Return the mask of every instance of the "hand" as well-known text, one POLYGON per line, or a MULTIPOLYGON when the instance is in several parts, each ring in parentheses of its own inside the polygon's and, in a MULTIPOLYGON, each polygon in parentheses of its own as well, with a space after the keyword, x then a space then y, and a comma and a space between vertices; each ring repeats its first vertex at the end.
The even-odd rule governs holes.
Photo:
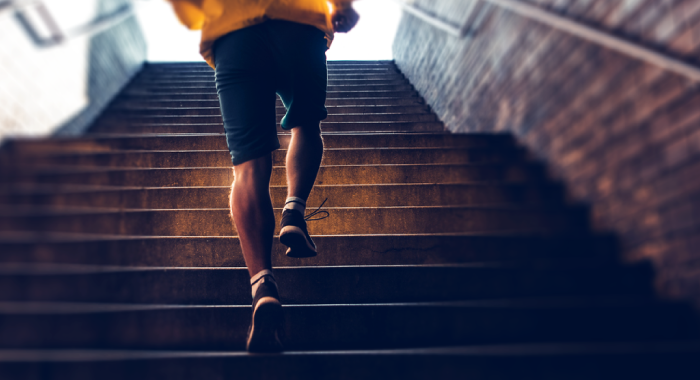
POLYGON ((334 31, 336 32, 345 33, 349 32, 357 23, 359 19, 359 14, 351 7, 340 9, 334 9, 334 11, 331 18, 334 31))

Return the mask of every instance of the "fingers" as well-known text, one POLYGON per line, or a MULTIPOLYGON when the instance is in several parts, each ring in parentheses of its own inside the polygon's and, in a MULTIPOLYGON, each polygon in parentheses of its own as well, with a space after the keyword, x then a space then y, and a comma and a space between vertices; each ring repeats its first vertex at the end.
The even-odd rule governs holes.
POLYGON ((339 9, 334 12, 332 16, 332 20, 333 26, 335 32, 346 33, 350 31, 357 23, 359 19, 359 14, 352 8, 346 8, 344 9, 339 9))

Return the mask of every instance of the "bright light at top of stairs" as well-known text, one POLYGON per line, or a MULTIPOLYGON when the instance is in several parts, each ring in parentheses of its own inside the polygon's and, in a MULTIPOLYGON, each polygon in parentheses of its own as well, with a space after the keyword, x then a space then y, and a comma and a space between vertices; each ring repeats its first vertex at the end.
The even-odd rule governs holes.
MULTIPOLYGON (((364 0, 355 2, 355 8, 361 16, 360 22, 352 32, 347 34, 337 33, 332 47, 327 54, 328 60, 385 60, 392 59, 392 53, 391 48, 401 15, 400 6, 391 0, 364 0)), ((148 45, 148 61, 202 61, 199 52, 199 45, 200 33, 195 31, 189 31, 178 22, 168 3, 164 1, 138 1, 136 4, 137 14, 148 45)))

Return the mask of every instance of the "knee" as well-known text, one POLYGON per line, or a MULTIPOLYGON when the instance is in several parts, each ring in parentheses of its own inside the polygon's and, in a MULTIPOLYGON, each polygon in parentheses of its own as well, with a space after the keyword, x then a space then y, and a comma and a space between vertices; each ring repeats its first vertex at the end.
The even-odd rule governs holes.
POLYGON ((319 145, 323 146, 323 138, 322 140, 320 125, 313 126, 302 126, 296 127, 291 130, 293 138, 297 140, 302 140, 307 143, 312 144, 319 145))
POLYGON ((234 166, 233 171, 234 175, 233 186, 239 183, 259 184, 258 183, 269 185, 272 168, 272 162, 271 155, 250 160, 234 166))

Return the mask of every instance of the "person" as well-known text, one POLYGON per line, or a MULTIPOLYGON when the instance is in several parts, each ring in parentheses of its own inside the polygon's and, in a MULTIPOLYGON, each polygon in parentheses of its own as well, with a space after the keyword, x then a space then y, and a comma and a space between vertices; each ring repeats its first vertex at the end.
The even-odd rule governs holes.
POLYGON ((349 32, 359 20, 350 0, 321 0, 169 0, 181 22, 189 28, 202 30, 200 52, 209 65, 215 69, 216 84, 228 147, 232 158, 234 177, 230 198, 231 215, 237 229, 244 258, 250 275, 253 311, 246 344, 249 352, 278 352, 283 349, 279 336, 283 315, 276 282, 272 270, 271 257, 275 220, 269 189, 272 170, 272 152, 280 147, 276 127, 276 93, 280 97, 287 111, 281 122, 281 129, 292 131, 286 158, 287 196, 280 225, 279 241, 288 247, 286 253, 290 257, 311 257, 317 254, 316 247, 307 230, 305 215, 306 202, 314 184, 323 157, 323 143, 319 122, 327 117, 325 103, 327 80, 326 51, 332 42, 334 32, 349 32))

